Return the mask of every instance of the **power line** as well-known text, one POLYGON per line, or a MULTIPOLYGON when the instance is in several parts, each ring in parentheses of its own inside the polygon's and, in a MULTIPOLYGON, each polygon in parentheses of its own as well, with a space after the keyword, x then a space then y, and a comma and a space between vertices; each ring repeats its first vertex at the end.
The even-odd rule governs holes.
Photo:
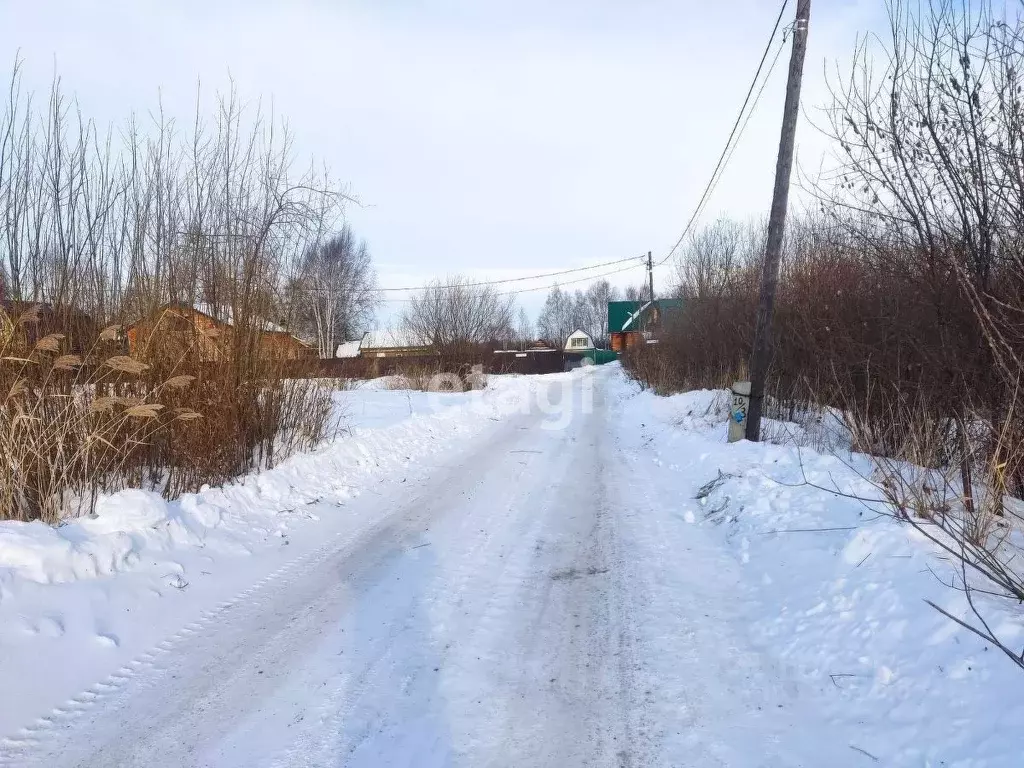
MULTIPOLYGON (((662 266, 670 259, 682 243, 716 187, 743 133, 781 54, 781 45, 752 104, 750 100, 757 85, 781 24, 789 0, 784 0, 751 84, 712 174, 690 218, 676 242, 665 257, 654 266, 662 266)), ((635 262, 638 257, 630 257, 591 265, 529 276, 447 285, 427 285, 396 287, 387 287, 376 289, 377 293, 415 292, 427 289, 438 290, 489 286, 543 279, 586 271, 628 262, 635 262)), ((595 279, 630 270, 640 265, 634 263, 623 268, 562 283, 568 285, 595 279)), ((511 295, 555 288, 558 283, 519 290, 501 292, 497 295, 511 295)), ((389 302, 406 302, 410 299, 384 299, 389 302)))
MULTIPOLYGON (((543 290, 549 290, 555 287, 560 287, 588 281, 635 269, 643 266, 643 263, 636 263, 618 269, 603 273, 560 283, 556 283, 549 285, 523 289, 499 293, 498 295, 516 295, 543 290)), ((631 262, 637 259, 630 259, 631 262)))
POLYGON ((541 279, 595 269, 623 263, 630 261, 635 261, 637 257, 631 257, 591 265, 542 274, 519 277, 439 286, 425 285, 402 287, 389 287, 376 289, 381 292, 400 292, 421 291, 427 288, 436 289, 443 289, 487 286, 541 279))
MULTIPOLYGON (((737 147, 749 121, 753 114, 785 48, 788 34, 788 29, 783 34, 782 40, 755 98, 736 136, 736 140, 732 144, 722 166, 724 171, 737 147)), ((673 254, 682 242, 690 226, 689 223, 676 244, 666 257, 656 266, 662 266, 673 254)), ((706 196, 709 201, 724 173, 719 173, 713 180, 706 196)), ((702 213, 705 206, 702 205, 696 212, 691 222, 702 213)))
MULTIPOLYGON (((558 287, 566 286, 597 279, 639 268, 645 266, 639 262, 618 269, 569 281, 534 287, 495 293, 499 296, 512 296, 532 292, 548 290, 558 287)), ((413 300, 410 298, 395 298, 393 299, 384 299, 385 302, 394 303, 408 303, 413 300)), ((628 259, 627 261, 633 261, 637 259, 628 259)), ((449 288, 453 286, 445 286, 449 288)))
POLYGON ((730 132, 729 137, 720 155, 714 170, 694 211, 675 244, 668 253, 657 265, 660 266, 667 262, 680 246, 707 202, 719 176, 727 162, 727 156, 731 156, 730 148, 736 138, 752 95, 756 87, 765 63, 769 55, 779 29, 789 0, 784 0, 769 39, 743 103, 730 132))
MULTIPOLYGON (((676 242, 665 257, 654 266, 662 266, 670 259, 682 243, 716 187, 760 99, 766 85, 780 57, 785 41, 785 37, 752 104, 750 100, 757 85, 781 24, 789 0, 784 0, 751 84, 712 174, 694 211, 676 242)), ((428 289, 437 290, 489 286, 543 279, 586 271, 628 262, 636 262, 638 257, 631 257, 591 265, 541 274, 494 280, 446 285, 426 285, 399 287, 387 287, 376 289, 377 293, 414 292, 428 289)), ((561 283, 567 285, 593 280, 633 269, 641 265, 634 263, 622 268, 603 273, 561 283)), ((514 295, 542 290, 550 290, 560 283, 512 291, 503 291, 496 295, 514 295)), ((405 299, 384 299, 388 302, 409 302, 405 299)))
MULTIPOLYGON (((741 139, 748 123, 754 112, 781 56, 784 50, 788 35, 788 30, 784 30, 781 43, 760 87, 756 96, 737 135, 736 139, 733 143, 723 165, 723 169, 727 166, 741 139)), ((713 193, 721 179, 723 174, 719 174, 712 184, 711 192, 708 197, 713 193)))

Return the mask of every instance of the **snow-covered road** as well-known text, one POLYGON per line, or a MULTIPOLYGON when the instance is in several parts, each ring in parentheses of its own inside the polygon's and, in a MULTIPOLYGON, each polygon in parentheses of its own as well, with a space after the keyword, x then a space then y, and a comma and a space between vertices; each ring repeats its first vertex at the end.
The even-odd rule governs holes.
POLYGON ((664 424, 632 423, 646 412, 627 410, 632 396, 616 367, 554 377, 530 398, 528 408, 482 419, 489 425, 428 459, 388 471, 372 489, 345 504, 345 524, 310 523, 315 543, 278 548, 274 569, 233 597, 198 613, 151 649, 0 745, 0 766, 207 766, 247 768, 297 766, 553 766, 679 766, 735 768, 874 765, 879 759, 860 747, 866 732, 827 714, 833 687, 815 683, 752 640, 751 622, 765 614, 761 581, 722 545, 718 527, 695 525, 694 476, 707 454, 675 455, 671 466, 650 445, 665 434, 664 424))
POLYGON ((366 503, 388 510, 370 527, 339 537, 264 586, 162 658, 157 667, 50 745, 46 764, 271 766, 496 765, 615 765, 636 752, 637 729, 630 726, 633 664, 615 533, 600 475, 606 457, 602 408, 591 416, 571 419, 567 428, 545 429, 549 417, 537 410, 511 419, 485 438, 414 477, 392 478, 366 503))
POLYGON ((44 765, 382 766, 387 765, 645 765, 646 743, 635 682, 634 628, 613 499, 605 483, 611 458, 604 402, 590 377, 552 386, 537 399, 546 405, 514 416, 476 442, 411 475, 391 478, 360 502, 384 510, 372 525, 338 534, 308 556, 294 561, 211 621, 195 628, 123 687, 31 753, 30 758, 44 765))

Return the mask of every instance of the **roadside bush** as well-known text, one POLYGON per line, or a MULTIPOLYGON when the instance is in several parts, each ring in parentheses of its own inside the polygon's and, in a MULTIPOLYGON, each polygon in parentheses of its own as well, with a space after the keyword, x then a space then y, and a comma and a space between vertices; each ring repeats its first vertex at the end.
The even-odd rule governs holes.
POLYGON ((38 323, 38 309, 33 308, 7 322, 9 331, 0 340, 0 479, 0 518, 57 522, 70 505, 78 511, 90 508, 97 493, 118 485, 139 472, 146 449, 158 434, 200 417, 193 409, 163 403, 163 395, 190 386, 191 378, 184 375, 149 387, 140 378, 148 367, 120 353, 116 342, 117 328, 106 328, 84 356, 66 352, 63 334, 49 333, 28 344, 25 328, 38 323))
MULTIPOLYGON (((34 111, 31 96, 20 92, 17 68, 0 117, 0 424, 0 519, 60 521, 61 516, 91 511, 99 494, 131 486, 156 489, 169 498, 273 465, 288 454, 314 446, 332 433, 331 387, 303 374, 305 348, 286 332, 309 306, 309 292, 319 290, 309 274, 309 255, 332 238, 347 199, 318 171, 293 172, 288 132, 240 106, 233 93, 219 99, 212 122, 197 116, 189 132, 161 114, 146 134, 134 120, 106 137, 81 117, 55 83, 44 111, 34 111), (171 307, 201 308, 216 321, 203 328, 180 318, 167 326, 158 320, 171 307)), ((335 275, 325 325, 342 323, 335 311, 355 289, 362 292, 360 312, 371 302, 372 278, 365 249, 360 250, 361 277, 335 275)))
POLYGON ((239 376, 239 367, 228 360, 203 364, 190 349, 174 360, 124 355, 116 325, 103 330, 84 354, 68 353, 66 337, 56 332, 40 336, 29 329, 37 323, 38 307, 7 321, 9 331, 0 338, 0 505, 0 519, 59 521, 64 514, 91 512, 98 495, 129 487, 155 488, 169 498, 269 466, 284 457, 314 447, 332 434, 331 386, 314 379, 285 379, 273 361, 259 361, 250 376, 239 376))
MULTIPOLYGON (((874 482, 893 514, 923 532, 960 564, 959 585, 975 614, 972 622, 953 618, 1002 648, 1021 667, 1024 656, 1000 643, 972 599, 977 589, 1020 603, 1024 599, 1019 504, 1007 500, 1024 496, 1024 411, 1020 408, 1024 368, 1024 190, 1020 168, 1024 118, 1020 97, 1024 67, 1024 21, 992 6, 912 5, 891 4, 891 35, 858 49, 854 75, 835 88, 828 124, 837 150, 837 173, 817 182, 820 211, 790 224, 778 289, 765 415, 790 420, 801 411, 830 407, 843 416, 854 449, 875 456, 874 482)), ((678 266, 684 309, 678 325, 666 329, 658 346, 626 359, 634 375, 658 389, 724 385, 743 376, 753 334, 762 233, 744 239, 742 226, 721 221, 693 237, 678 266)))

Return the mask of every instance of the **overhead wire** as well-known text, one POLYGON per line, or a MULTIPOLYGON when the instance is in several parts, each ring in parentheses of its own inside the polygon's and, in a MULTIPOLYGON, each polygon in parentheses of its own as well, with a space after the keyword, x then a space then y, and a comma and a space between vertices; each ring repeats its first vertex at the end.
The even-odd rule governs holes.
MULTIPOLYGON (((424 284, 419 286, 375 288, 374 293, 405 292, 417 292, 427 290, 446 290, 460 288, 489 286, 543 279, 598 269, 603 267, 631 262, 625 267, 560 283, 556 283, 510 291, 500 292, 496 295, 511 295, 549 289, 557 285, 569 285, 599 278, 642 266, 641 260, 646 257, 641 255, 547 273, 486 281, 466 282, 444 285, 424 284)), ((313 287, 306 287, 306 292, 330 292, 334 289, 313 287)), ((408 302, 408 298, 381 299, 386 302, 408 302)))
MULTIPOLYGON (((782 23, 783 17, 789 0, 783 0, 780 10, 770 36, 740 110, 734 122, 726 143, 719 157, 714 170, 693 212, 678 239, 663 259, 658 262, 656 266, 664 265, 677 251, 705 206, 729 160, 735 147, 734 139, 737 143, 753 111, 753 106, 748 114, 747 108, 757 85, 782 23)), ((754 103, 755 107, 768 79, 767 75, 754 103)), ((782 50, 781 46, 771 66, 772 71, 782 50)))
MULTIPOLYGON (((551 288, 564 286, 601 278, 644 267, 644 263, 640 262, 596 275, 591 275, 586 277, 549 285, 535 287, 499 293, 499 295, 519 295, 519 294, 551 289, 551 288)), ((637 257, 630 260, 638 260, 642 257, 637 257)))
MULTIPOLYGON (((624 267, 595 275, 589 275, 585 277, 559 283, 515 290, 498 292, 494 295, 501 296, 511 296, 538 291, 549 290, 555 287, 561 287, 598 279, 612 275, 644 267, 643 263, 639 261, 640 256, 635 259, 629 259, 628 261, 638 260, 638 263, 629 265, 624 267)), ((414 299, 405 296, 404 298, 383 299, 383 301, 391 303, 408 303, 414 299)), ((446 286, 450 288, 454 286, 446 286)))
MULTIPOLYGON (((679 237, 667 254, 654 266, 659 267, 665 264, 677 251, 710 198, 731 158, 777 64, 785 44, 786 34, 762 82, 761 75, 782 23, 788 0, 783 0, 780 10, 752 81, 718 160, 698 203, 679 237), (760 80, 761 84, 751 104, 751 98, 760 80)), ((469 287, 484 287, 551 278, 629 262, 638 262, 641 257, 629 257, 596 264, 528 276, 446 285, 427 285, 378 288, 377 293, 413 292, 428 289, 440 290, 469 287)), ((641 267, 642 263, 634 263, 621 268, 564 282, 510 291, 502 291, 496 295, 513 295, 551 289, 559 285, 570 285, 609 276, 641 267)), ((383 300, 389 302, 409 302, 409 298, 383 300)))
MULTIPOLYGON (((785 45, 788 35, 788 31, 784 31, 782 41, 769 68, 751 107, 747 114, 742 127, 741 127, 725 161, 723 168, 727 166, 740 141, 748 123, 754 112, 777 64, 785 47, 785 45)), ((719 174, 712 186, 711 193, 712 195, 718 184, 721 180, 723 174, 719 174)))
POLYGON ((425 285, 402 287, 390 287, 376 289, 381 292, 400 292, 419 291, 426 288, 439 289, 489 286, 509 283, 543 279, 568 274, 591 270, 635 260, 640 257, 629 257, 590 265, 534 275, 484 281, 446 285, 425 285))

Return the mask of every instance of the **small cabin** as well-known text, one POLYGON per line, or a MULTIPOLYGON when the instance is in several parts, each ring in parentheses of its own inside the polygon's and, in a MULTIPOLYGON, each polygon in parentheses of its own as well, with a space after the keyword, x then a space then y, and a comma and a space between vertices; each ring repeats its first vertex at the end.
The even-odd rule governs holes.
POLYGON ((72 308, 56 308, 48 303, 6 300, 2 296, 2 281, 0 281, 0 347, 12 342, 31 348, 42 338, 50 334, 59 333, 64 336, 63 349, 71 353, 86 354, 101 330, 88 314, 72 308))
POLYGON ((571 352, 583 352, 595 349, 591 336, 582 330, 578 329, 568 336, 564 347, 564 351, 571 352))

